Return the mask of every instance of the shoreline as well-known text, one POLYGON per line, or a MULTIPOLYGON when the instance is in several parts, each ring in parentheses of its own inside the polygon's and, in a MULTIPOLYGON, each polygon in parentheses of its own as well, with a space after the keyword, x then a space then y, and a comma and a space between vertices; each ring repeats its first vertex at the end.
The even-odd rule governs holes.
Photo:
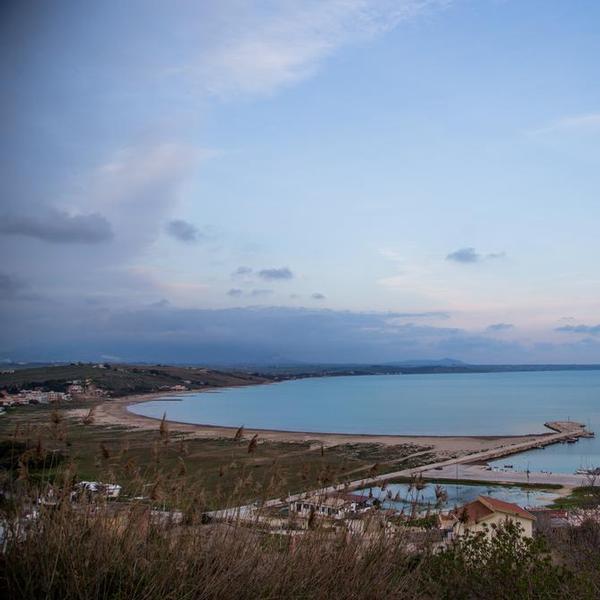
MULTIPOLYGON (((379 444, 385 446, 394 446, 409 444, 428 447, 440 457, 463 456, 478 452, 500 448, 524 442, 541 441, 552 433, 541 433, 517 435, 478 436, 409 434, 383 434, 291 431, 256 428, 244 428, 245 437, 258 435, 259 441, 294 443, 318 443, 326 447, 353 444, 379 444)), ((130 406, 171 396, 174 402, 178 396, 183 396, 193 393, 210 393, 210 391, 191 390, 177 393, 156 392, 122 397, 105 401, 95 406, 94 413, 94 424, 112 427, 122 427, 141 430, 155 430, 159 428, 160 418, 138 415, 127 409, 130 406)), ((214 439, 234 436, 238 428, 225 426, 206 424, 193 424, 167 420, 171 431, 185 434, 190 438, 214 439)), ((82 408, 69 411, 70 416, 74 418, 83 418, 89 409, 82 408)))
MULTIPOLYGON (((259 428, 255 427, 249 428, 244 427, 244 431, 265 434, 269 433, 287 435, 296 435, 358 437, 395 438, 402 437, 413 438, 460 439, 473 438, 492 441, 502 439, 543 438, 551 433, 540 433, 505 435, 451 435, 429 434, 401 434, 366 433, 323 431, 291 430, 283 429, 259 428)), ((200 423, 191 423, 169 419, 165 419, 167 423, 182 426, 188 426, 202 428, 220 429, 230 431, 236 431, 238 427, 200 423)), ((162 418, 138 414, 131 411, 125 406, 125 412, 136 418, 148 419, 154 422, 161 422, 162 418)), ((176 397, 170 398, 151 398, 137 399, 129 405, 140 404, 153 400, 172 401, 178 401, 176 397)), ((180 392, 181 396, 191 393, 212 393, 208 390, 195 392, 180 392)), ((132 395, 131 399, 136 398, 132 395)))

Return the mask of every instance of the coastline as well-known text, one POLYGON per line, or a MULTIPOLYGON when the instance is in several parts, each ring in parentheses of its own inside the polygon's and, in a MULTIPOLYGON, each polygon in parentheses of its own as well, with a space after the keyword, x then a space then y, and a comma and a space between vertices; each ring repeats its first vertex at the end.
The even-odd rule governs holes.
MULTIPOLYGON (((291 431, 254 428, 244 428, 245 436, 258 435, 260 441, 299 443, 313 442, 321 444, 325 447, 350 444, 378 444, 386 446, 396 446, 404 444, 412 444, 429 447, 439 456, 461 456, 514 444, 542 439, 551 433, 515 435, 477 436, 406 435, 402 434, 368 434, 325 432, 291 431)), ((171 396, 175 402, 177 397, 200 392, 197 390, 169 394, 160 392, 122 397, 105 401, 97 405, 94 410, 94 422, 98 425, 146 430, 154 430, 158 428, 161 419, 147 416, 138 415, 128 410, 129 406, 171 396)), ((167 420, 171 431, 184 434, 190 438, 213 438, 233 437, 238 428, 207 424, 193 424, 167 420)), ((88 410, 84 408, 70 410, 68 415, 75 419, 84 417, 88 410)), ((207 390, 199 393, 211 393, 207 390)))

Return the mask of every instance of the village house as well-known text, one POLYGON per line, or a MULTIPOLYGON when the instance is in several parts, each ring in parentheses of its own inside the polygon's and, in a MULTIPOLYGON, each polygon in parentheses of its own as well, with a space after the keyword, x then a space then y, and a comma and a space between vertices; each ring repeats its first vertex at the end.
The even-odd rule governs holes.
POLYGON ((81 385, 79 381, 73 381, 68 385, 67 390, 67 391, 70 395, 75 396, 84 394, 85 390, 84 386, 81 385))
POLYGON ((115 484, 105 483, 93 481, 81 481, 75 485, 75 489, 72 495, 72 499, 75 499, 84 495, 90 498, 97 496, 101 496, 110 499, 114 499, 118 498, 122 490, 122 486, 115 484))
POLYGON ((493 526, 500 526, 508 522, 518 524, 521 528, 523 537, 533 537, 533 527, 536 517, 532 514, 516 504, 503 501, 487 496, 479 496, 477 499, 445 515, 440 515, 440 527, 448 533, 450 538, 460 537, 468 532, 473 533, 483 532, 489 535, 493 533, 493 526))
POLYGON ((356 494, 348 494, 334 493, 325 495, 316 495, 299 500, 294 501, 289 504, 290 514, 295 514, 302 517, 309 517, 312 513, 317 516, 326 517, 334 519, 343 519, 353 514, 369 509, 369 497, 356 494))

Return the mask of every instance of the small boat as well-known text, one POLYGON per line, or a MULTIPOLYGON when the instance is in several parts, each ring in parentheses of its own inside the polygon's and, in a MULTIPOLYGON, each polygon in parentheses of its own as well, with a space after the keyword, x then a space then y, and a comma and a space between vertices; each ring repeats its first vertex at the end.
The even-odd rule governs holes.
POLYGON ((511 469, 513 468, 513 465, 511 464, 506 464, 505 463, 504 468, 511 469))
POLYGON ((577 443, 578 439, 579 438, 568 438, 567 440, 567 444, 572 444, 577 443))

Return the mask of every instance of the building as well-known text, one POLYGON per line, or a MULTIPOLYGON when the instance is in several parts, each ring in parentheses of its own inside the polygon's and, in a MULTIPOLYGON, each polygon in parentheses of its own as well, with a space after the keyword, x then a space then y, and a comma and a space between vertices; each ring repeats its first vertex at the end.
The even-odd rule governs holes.
POLYGON ((75 485, 75 490, 72 496, 74 499, 83 495, 87 496, 89 498, 100 496, 110 499, 115 499, 119 497, 122 487, 117 484, 112 484, 93 481, 81 481, 75 485))
POLYGON ((49 401, 48 397, 48 393, 40 390, 26 390, 28 389, 19 391, 17 403, 22 404, 47 404, 49 401))
POLYGON ((291 502, 289 506, 290 514, 295 514, 302 517, 308 517, 312 514, 322 517, 326 517, 334 519, 343 519, 349 516, 370 509, 369 497, 356 494, 333 493, 325 495, 316 495, 291 502))
POLYGON ((53 403, 55 403, 63 401, 67 401, 71 400, 71 396, 68 394, 61 392, 60 392, 51 391, 47 393, 48 402, 53 403))
POLYGON ((461 536, 468 532, 473 533, 483 532, 491 535, 493 531, 492 525, 500 526, 508 522, 516 523, 520 526, 525 537, 533 537, 533 527, 536 517, 518 505, 486 496, 480 496, 475 500, 457 509, 442 518, 446 530, 450 533, 450 537, 456 537, 461 536))
POLYGON ((77 383, 73 382, 67 386, 67 391, 70 395, 75 396, 84 394, 85 390, 85 389, 78 381, 77 383))

